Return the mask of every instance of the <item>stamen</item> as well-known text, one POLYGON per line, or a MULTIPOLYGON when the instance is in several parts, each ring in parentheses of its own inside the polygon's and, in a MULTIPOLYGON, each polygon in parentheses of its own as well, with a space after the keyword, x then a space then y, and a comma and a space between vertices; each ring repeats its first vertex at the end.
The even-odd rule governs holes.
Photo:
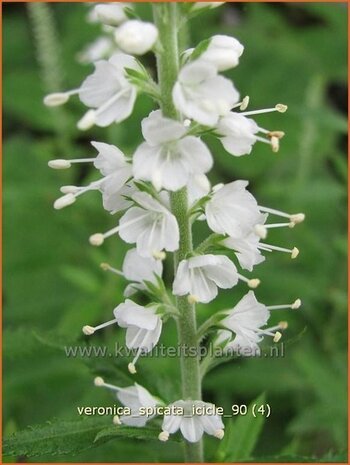
POLYGON ((271 142, 272 150, 275 154, 276 153, 279 151, 279 138, 278 138, 274 136, 271 137, 271 142))
POLYGON ((215 437, 220 440, 222 440, 224 436, 224 430, 222 429, 215 431, 214 436, 215 437))
POLYGON ((268 306, 266 308, 271 311, 271 310, 290 309, 296 309, 300 308, 301 304, 301 300, 300 299, 296 299, 294 303, 290 304, 284 304, 280 305, 268 306))
POLYGON ((61 186, 60 191, 64 194, 75 194, 82 188, 75 186, 71 185, 61 186))
POLYGON ((185 119, 183 122, 183 126, 187 128, 190 127, 191 123, 191 120, 189 119, 185 119))
POLYGON ((158 435, 158 439, 163 442, 164 442, 168 441, 169 437, 169 433, 165 431, 163 431, 158 435))
POLYGON ((94 382, 95 386, 100 387, 104 387, 114 391, 119 391, 123 389, 117 386, 107 383, 105 383, 102 377, 96 377, 94 380, 94 382))
POLYGON ((265 239, 267 236, 267 231, 266 226, 261 224, 258 224, 254 226, 254 230, 257 235, 262 239, 265 239))
POLYGON ((69 193, 57 199, 54 203, 54 208, 58 210, 70 205, 74 203, 76 199, 76 196, 71 193, 69 193))
POLYGON ((113 424, 116 425, 121 425, 122 423, 118 415, 115 415, 113 418, 113 424))
POLYGON ((259 210, 262 212, 268 213, 274 215, 279 216, 290 219, 293 223, 297 224, 303 222, 305 218, 305 214, 304 213, 290 214, 274 209, 262 206, 258 206, 259 210))
POLYGON ((275 343, 279 342, 279 341, 281 338, 282 336, 282 332, 281 334, 278 330, 274 335, 273 340, 275 343))
POLYGON ((261 281, 258 279, 257 278, 249 279, 240 274, 238 274, 238 276, 241 281, 246 282, 249 288, 253 289, 257 288, 260 284, 261 281))
POLYGON ((121 229, 129 226, 141 220, 146 216, 149 214, 147 213, 144 214, 121 225, 119 225, 114 228, 113 228, 105 233, 97 233, 90 236, 89 241, 91 245, 98 246, 102 245, 105 239, 115 234, 121 229))
POLYGON ((119 270, 110 266, 108 263, 101 263, 100 266, 104 271, 109 271, 120 276, 124 277, 124 274, 119 270))
POLYGON ((281 104, 277 104, 275 107, 271 108, 256 110, 251 111, 247 112, 242 112, 241 114, 245 116, 255 115, 260 114, 273 112, 278 111, 276 112, 284 113, 287 109, 288 107, 285 105, 281 104))
POLYGON ((281 139, 285 136, 285 132, 281 131, 268 131, 267 133, 269 137, 275 137, 279 139, 281 139))
POLYGON ((258 246, 259 249, 267 251, 273 251, 273 250, 287 253, 291 254, 291 258, 294 259, 299 255, 299 249, 295 247, 293 249, 289 249, 275 246, 269 244, 261 243, 258 246))
POLYGON ((109 326, 117 322, 116 318, 112 320, 108 321, 99 325, 95 327, 89 326, 87 325, 82 328, 83 333, 86 335, 91 335, 95 333, 97 331, 104 328, 109 326))
POLYGON ((294 228, 295 224, 296 223, 291 222, 289 223, 277 223, 267 224, 263 225, 263 227, 268 229, 284 227, 294 228))
POLYGON ((58 92, 49 94, 44 97, 43 102, 46 106, 52 107, 59 106, 66 103, 69 100, 70 96, 79 93, 80 89, 74 89, 74 90, 63 92, 58 92))
POLYGON ((286 321, 281 321, 280 323, 279 321, 279 326, 281 330, 284 330, 288 328, 288 322, 286 321))
POLYGON ((51 160, 48 162, 48 166, 53 169, 61 170, 63 169, 67 169, 71 167, 71 164, 69 160, 61 159, 54 159, 56 160, 51 160))
POLYGON ((245 96, 242 101, 240 106, 240 110, 243 111, 247 109, 245 108, 247 108, 249 104, 250 98, 249 96, 245 96))

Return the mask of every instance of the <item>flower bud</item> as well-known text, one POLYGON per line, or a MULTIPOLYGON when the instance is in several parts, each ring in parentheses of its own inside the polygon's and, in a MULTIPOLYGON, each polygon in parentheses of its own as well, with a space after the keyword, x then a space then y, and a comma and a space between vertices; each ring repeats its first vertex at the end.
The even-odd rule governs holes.
POLYGON ((242 54, 244 49, 243 45, 236 39, 232 37, 224 35, 216 35, 213 36, 207 49, 203 53, 200 58, 209 62, 215 66, 219 71, 224 71, 237 66, 239 62, 239 58, 242 54))
POLYGON ((137 55, 142 55, 151 50, 158 38, 158 29, 151 23, 144 22, 137 20, 130 20, 121 25, 115 32, 115 39, 119 47, 126 53, 137 55))
POLYGON ((118 4, 114 3, 108 4, 104 3, 102 4, 98 4, 95 6, 93 11, 98 20, 104 24, 112 26, 118 26, 122 23, 127 20, 127 18, 124 12, 124 8, 123 4, 118 4))

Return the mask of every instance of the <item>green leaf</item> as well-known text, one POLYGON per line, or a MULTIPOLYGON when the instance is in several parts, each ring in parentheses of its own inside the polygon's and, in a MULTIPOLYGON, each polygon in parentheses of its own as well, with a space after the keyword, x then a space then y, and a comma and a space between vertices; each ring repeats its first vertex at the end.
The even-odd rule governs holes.
POLYGON ((248 406, 248 411, 246 415, 241 415, 234 421, 231 420, 226 430, 224 439, 220 445, 217 452, 217 461, 221 461, 232 462, 245 460, 250 458, 259 438, 263 426, 265 421, 265 416, 258 414, 255 418, 252 412, 254 404, 260 406, 265 403, 265 394, 263 393, 248 406))
POLYGON ((30 457, 44 455, 76 454, 82 451, 96 446, 94 439, 99 430, 108 424, 110 418, 88 418, 75 421, 69 421, 55 420, 42 425, 37 425, 18 432, 12 436, 4 439, 3 450, 4 454, 10 456, 25 456, 30 457))
MULTIPOLYGON (((125 438, 145 440, 155 440, 159 441, 158 436, 160 432, 159 428, 146 427, 138 428, 140 427, 122 426, 111 426, 99 432, 96 437, 94 442, 97 442, 103 439, 106 440, 110 440, 116 438, 125 438)), ((174 441, 178 441, 180 440, 175 438, 172 434, 168 439, 174 441)))
POLYGON ((206 39, 200 42, 196 47, 192 53, 190 57, 191 61, 193 61, 199 58, 207 49, 208 48, 211 41, 211 37, 210 39, 206 39))

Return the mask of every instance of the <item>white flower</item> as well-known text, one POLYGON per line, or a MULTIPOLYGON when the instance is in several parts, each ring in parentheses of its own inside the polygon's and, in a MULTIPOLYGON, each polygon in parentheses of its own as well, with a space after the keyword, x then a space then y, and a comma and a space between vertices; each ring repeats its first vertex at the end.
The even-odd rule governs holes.
POLYGON ((217 437, 218 439, 222 439, 224 435, 224 425, 219 415, 215 413, 215 405, 197 400, 179 400, 168 406, 175 413, 165 414, 162 426, 162 431, 159 436, 160 440, 165 441, 169 438, 169 434, 173 434, 179 429, 186 440, 192 443, 199 441, 205 432, 210 435, 217 437))
POLYGON ((104 233, 96 233, 90 237, 90 243, 95 246, 101 246, 105 239, 117 233, 126 243, 136 243, 138 253, 143 257, 151 257, 155 256, 164 249, 168 251, 174 251, 178 249, 179 245, 179 228, 175 217, 164 205, 147 193, 143 192, 137 192, 132 195, 132 199, 137 205, 130 208, 121 218, 118 226, 104 233))
POLYGON ((256 133, 259 132, 259 127, 253 120, 238 113, 230 112, 229 114, 221 118, 220 119, 217 127, 217 131, 220 136, 220 139, 225 149, 231 154, 235 156, 241 156, 246 154, 250 154, 253 145, 257 140, 256 133))
POLYGON ((139 409, 150 408, 155 409, 156 405, 159 404, 159 400, 153 396, 142 386, 136 383, 134 385, 123 388, 103 382, 105 381, 100 377, 96 377, 94 381, 95 386, 104 387, 113 391, 116 391, 116 396, 117 398, 123 406, 130 410, 130 414, 125 414, 118 417, 114 417, 113 421, 116 424, 122 423, 131 426, 141 427, 145 426, 148 421, 152 419, 155 415, 146 415, 139 409))
POLYGON ((185 136, 186 128, 179 122, 163 117, 161 111, 159 110, 153 112, 146 118, 142 122, 142 132, 146 141, 139 146, 134 155, 133 160, 133 173, 136 179, 151 181, 157 190, 164 188, 173 191, 175 191, 185 186, 188 182, 191 175, 203 174, 211 169, 213 161, 212 157, 207 147, 199 138, 192 136, 185 136))
POLYGON ((248 181, 238 180, 225 185, 217 190, 206 204, 205 209, 205 213, 208 225, 214 232, 221 234, 226 234, 236 239, 244 237, 251 233, 255 225, 263 223, 265 216, 261 214, 257 203, 254 197, 246 189, 248 181))
POLYGON ((152 49, 158 38, 158 31, 154 24, 137 20, 130 20, 118 27, 114 35, 117 45, 126 53, 138 55, 142 55, 152 49))
POLYGON ((124 68, 141 69, 134 57, 121 53, 115 53, 108 61, 102 60, 95 63, 95 69, 94 73, 87 77, 82 84, 79 90, 79 98, 85 105, 96 110, 92 112, 86 113, 90 117, 80 121, 80 129, 88 129, 93 123, 104 128, 114 122, 121 122, 130 116, 136 99, 137 90, 135 86, 129 82, 124 73, 124 68))
POLYGON ((179 245, 179 231, 177 222, 175 216, 164 206, 148 194, 143 192, 138 192, 133 195, 133 200, 139 205, 129 209, 121 219, 119 224, 120 228, 119 235, 126 243, 136 243, 138 252, 141 256, 146 257, 152 256, 156 253, 164 249, 168 251, 174 251, 178 249, 179 245))
POLYGON ((128 182, 130 183, 125 184, 121 189, 112 191, 102 190, 103 201, 103 205, 104 209, 108 211, 112 214, 125 210, 133 205, 130 199, 137 189, 132 182, 128 182))
POLYGON ((214 126, 218 121, 220 116, 228 114, 231 109, 239 100, 239 94, 230 80, 218 75, 217 70, 214 65, 200 59, 184 66, 179 73, 178 79, 173 89, 173 102, 177 109, 187 117, 207 126, 214 126))
MULTIPOLYGON (((227 352, 230 350, 244 356, 260 355, 260 349, 257 343, 261 342, 264 336, 271 336, 276 343, 281 337, 279 330, 283 330, 287 328, 287 323, 283 321, 277 325, 264 329, 260 329, 267 324, 271 311, 285 309, 298 309, 301 305, 300 298, 291 304, 271 306, 266 306, 258 302, 253 291, 249 291, 238 303, 234 308, 224 312, 227 316, 220 321, 219 325, 235 334, 235 338, 225 346, 224 350, 227 352)), ((227 339, 229 333, 220 331, 216 344, 221 343, 227 339)))
POLYGON ((173 285, 173 293, 176 295, 182 295, 189 294, 192 301, 209 302, 215 298, 218 292, 218 287, 226 289, 230 288, 237 284, 239 277, 235 265, 224 255, 209 255, 196 256, 180 262, 178 267, 173 285))
POLYGON ((130 373, 136 373, 135 366, 136 362, 141 354, 150 352, 157 343, 161 334, 162 326, 162 321, 159 315, 156 314, 156 307, 150 307, 146 308, 139 305, 128 299, 125 302, 117 306, 114 310, 114 314, 116 321, 121 328, 126 328, 126 346, 130 349, 138 349, 137 353, 132 362, 128 366, 130 373))
POLYGON ((224 35, 214 35, 211 39, 208 48, 200 55, 200 59, 208 62, 212 64, 216 67, 218 71, 224 71, 237 66, 239 62, 239 58, 242 54, 244 50, 244 46, 236 39, 232 37, 224 35))
POLYGON ((246 237, 238 238, 227 237, 221 242, 224 246, 235 251, 236 256, 242 268, 252 272, 253 267, 258 264, 264 261, 265 257, 261 253, 259 249, 259 245, 260 237, 254 233, 249 233, 246 237))
POLYGON ((101 3, 94 6, 90 12, 89 17, 90 21, 93 22, 99 21, 107 25, 113 26, 117 26, 127 20, 127 16, 125 15, 124 8, 128 5, 124 3, 101 3))
POLYGON ((124 291, 124 295, 128 297, 137 291, 147 289, 143 281, 149 281, 156 284, 156 275, 161 276, 163 267, 161 261, 150 257, 142 257, 138 254, 136 249, 131 249, 126 253, 123 264, 122 272, 125 278, 131 282, 124 291))
POLYGON ((116 48, 112 40, 108 37, 99 37, 93 42, 89 44, 80 52, 78 54, 77 58, 80 63, 92 63, 98 60, 108 57, 115 48, 116 48))

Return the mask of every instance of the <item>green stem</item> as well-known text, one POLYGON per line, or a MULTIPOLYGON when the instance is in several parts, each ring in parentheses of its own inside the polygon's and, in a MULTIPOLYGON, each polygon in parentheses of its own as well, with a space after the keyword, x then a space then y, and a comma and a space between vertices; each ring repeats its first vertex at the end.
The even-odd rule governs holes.
MULTIPOLYGON (((157 65, 162 104, 161 108, 164 116, 174 119, 178 119, 178 114, 172 100, 172 90, 178 74, 179 68, 178 35, 178 9, 176 3, 158 3, 153 5, 154 19, 159 32, 160 49, 157 54, 157 65)), ((186 297, 176 297, 176 304, 180 314, 177 325, 179 343, 182 348, 181 361, 181 375, 182 395, 184 399, 201 400, 201 385, 199 359, 199 347, 197 337, 197 327, 195 306, 189 303, 186 297)), ((185 188, 171 194, 171 209, 178 222, 180 235, 180 244, 179 249, 174 255, 174 266, 176 270, 179 263, 193 250, 191 225, 188 210, 187 189, 185 188)), ((203 462, 203 456, 202 441, 195 443, 185 442, 185 460, 189 462, 203 462)))

